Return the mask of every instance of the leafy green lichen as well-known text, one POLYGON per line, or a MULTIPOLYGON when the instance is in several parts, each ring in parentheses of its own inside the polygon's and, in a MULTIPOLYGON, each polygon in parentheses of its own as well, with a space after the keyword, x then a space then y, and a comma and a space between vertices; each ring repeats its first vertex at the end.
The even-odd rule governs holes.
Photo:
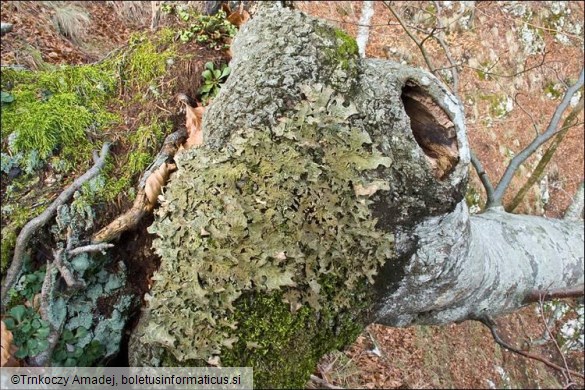
MULTIPOLYGON (((149 313, 150 318, 142 334, 141 342, 156 348, 165 348, 179 363, 197 359, 205 361, 233 348, 241 353, 225 353, 230 364, 243 360, 259 369, 271 359, 257 359, 257 353, 243 352, 241 342, 247 348, 264 350, 265 356, 286 350, 302 349, 291 340, 308 325, 333 329, 331 321, 337 321, 367 298, 367 287, 380 266, 393 255, 392 234, 377 230, 369 209, 370 200, 355 191, 355 186, 369 186, 361 172, 391 165, 391 160, 381 154, 366 132, 349 124, 348 118, 357 113, 355 107, 327 87, 303 88, 304 99, 289 118, 283 118, 277 127, 237 131, 222 150, 194 149, 177 156, 178 171, 169 185, 150 231, 159 235, 153 246, 162 258, 162 268, 155 274, 149 313), (261 322, 264 309, 282 322, 261 322), (245 301, 248 294, 261 294, 250 305, 245 301), (237 313, 257 316, 258 321, 247 321, 237 313), (269 336, 264 336, 268 330, 275 331, 269 336)), ((283 371, 284 377, 290 378, 299 373, 301 381, 319 355, 336 346, 338 340, 323 344, 307 355, 311 363, 283 371)), ((355 312, 347 324, 358 323, 355 312)), ((310 340, 300 341, 310 350, 310 340)))

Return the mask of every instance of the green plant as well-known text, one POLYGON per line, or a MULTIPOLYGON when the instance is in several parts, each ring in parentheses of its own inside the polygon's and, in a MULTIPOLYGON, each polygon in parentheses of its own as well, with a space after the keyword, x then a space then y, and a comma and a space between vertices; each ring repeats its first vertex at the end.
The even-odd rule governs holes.
POLYGON ((18 349, 14 356, 20 359, 30 356, 35 356, 47 349, 49 345, 47 338, 50 332, 49 325, 47 322, 41 319, 39 314, 33 309, 22 305, 18 305, 9 310, 7 315, 3 320, 6 326, 13 334, 13 340, 14 344, 18 349))
POLYGON ((203 80, 203 84, 200 90, 201 99, 204 105, 208 104, 210 99, 214 98, 218 93, 221 88, 221 86, 227 79, 230 73, 231 69, 224 63, 219 70, 215 68, 213 62, 207 62, 205 65, 205 69, 202 74, 203 80))
POLYGON ((41 291, 42 284, 45 277, 45 267, 44 267, 34 272, 28 273, 22 276, 18 284, 15 289, 22 296, 29 301, 32 301, 35 295, 41 291))
POLYGON ((8 104, 14 101, 14 97, 10 94, 8 92, 2 91, 1 92, 1 104, 2 106, 6 104, 8 104))
POLYGON ((188 27, 179 31, 180 40, 185 43, 194 40, 216 50, 227 49, 229 46, 229 40, 234 37, 237 31, 237 27, 227 20, 227 14, 222 10, 212 15, 205 15, 184 9, 165 4, 162 6, 163 12, 174 14, 183 22, 191 22, 188 27))

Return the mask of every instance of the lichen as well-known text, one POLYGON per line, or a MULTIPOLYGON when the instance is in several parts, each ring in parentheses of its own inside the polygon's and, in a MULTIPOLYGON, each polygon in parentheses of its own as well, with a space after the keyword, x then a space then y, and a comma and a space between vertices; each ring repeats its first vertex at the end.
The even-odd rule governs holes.
MULTIPOLYGON (((348 118, 357 113, 355 107, 326 87, 302 88, 305 99, 276 127, 240 130, 233 135, 225 148, 214 150, 203 148, 190 150, 176 157, 178 170, 168 186, 151 231, 160 237, 152 244, 162 259, 161 269, 155 275, 149 306, 149 320, 142 332, 141 343, 165 350, 180 362, 198 359, 205 361, 228 349, 240 350, 229 355, 230 364, 243 360, 262 370, 271 358, 279 365, 274 353, 298 348, 291 339, 272 344, 261 340, 264 330, 273 330, 270 340, 295 336, 309 326, 333 329, 331 322, 351 311, 367 298, 365 285, 371 285, 379 267, 393 256, 392 234, 375 229, 376 220, 371 217, 368 197, 357 194, 353 186, 368 187, 361 173, 390 163, 390 159, 381 155, 364 129, 350 126, 348 118), (264 348, 266 359, 251 358, 249 349, 264 348), (283 323, 266 318, 263 309, 273 312, 283 323), (238 313, 257 316, 258 321, 247 322, 238 313), (252 305, 245 301, 250 294, 257 297, 252 305)), ((284 377, 304 380, 309 366, 325 351, 340 344, 331 333, 326 333, 332 341, 319 346, 306 345, 311 363, 283 371, 284 377)), ((349 323, 359 324, 355 311, 349 323)))

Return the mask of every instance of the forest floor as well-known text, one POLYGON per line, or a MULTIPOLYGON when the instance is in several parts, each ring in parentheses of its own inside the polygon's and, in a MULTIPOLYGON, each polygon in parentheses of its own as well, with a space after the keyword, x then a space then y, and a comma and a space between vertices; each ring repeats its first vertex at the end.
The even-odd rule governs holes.
MULTIPOLYGON (((514 355, 495 344, 488 329, 480 323, 468 321, 446 326, 416 326, 401 330, 372 324, 345 352, 330 354, 322 359, 315 374, 335 386, 370 388, 556 388, 566 386, 570 381, 561 374, 538 362, 514 355)), ((554 93, 555 85, 576 75, 583 62, 582 44, 564 45, 554 40, 551 34, 543 34, 548 53, 544 65, 511 79, 484 75, 469 67, 460 72, 459 94, 465 106, 470 142, 493 182, 501 176, 511 156, 527 145, 534 136, 533 123, 543 130, 558 102, 545 94, 547 87, 554 93), (512 104, 501 96, 514 98, 512 104), (498 106, 503 101, 504 111, 498 106)), ((126 43, 133 32, 147 31, 150 23, 150 4, 120 6, 119 2, 70 2, 85 12, 88 19, 79 23, 76 38, 63 36, 51 22, 55 2, 2 1, 2 21, 14 23, 14 30, 2 38, 1 49, 2 66, 19 64, 35 70, 44 62, 52 64, 81 64, 94 62, 126 43)), ((515 68, 522 49, 513 45, 507 32, 518 27, 518 20, 491 1, 476 5, 473 16, 481 28, 457 30, 448 36, 453 56, 467 59, 467 63, 484 65, 492 60, 493 73, 502 73, 515 68)), ((584 136, 582 114, 581 125, 570 130, 550 163, 545 181, 535 185, 517 211, 554 218, 562 216, 583 177, 584 136)), ((375 2, 369 41, 366 51, 367 57, 404 60, 416 66, 426 67, 419 52, 382 2, 375 2)), ((562 366, 562 359, 552 341, 540 346, 531 343, 544 335, 544 323, 535 304, 520 311, 497 319, 501 335, 513 345, 525 348, 562 366)), ((356 37, 363 2, 300 2, 296 6, 309 14, 326 19, 356 37)), ((538 160, 530 159, 507 194, 516 193, 538 160)), ((570 368, 583 373, 583 350, 565 354, 570 368)), ((583 25, 583 2, 570 4, 574 18, 583 25)), ((472 173, 471 183, 481 200, 485 199, 478 178, 472 173)), ((529 55, 521 61, 527 67, 537 65, 541 59, 538 55, 529 55)), ((429 52, 434 59, 442 58, 440 48, 429 40, 429 52)), ((205 62, 217 55, 202 53, 195 67, 202 69, 205 62)), ((136 263, 136 274, 145 281, 152 269, 144 270, 136 263)), ((583 387, 583 381, 573 378, 578 387, 583 387)), ((128 206, 128 199, 119 210, 128 206)))

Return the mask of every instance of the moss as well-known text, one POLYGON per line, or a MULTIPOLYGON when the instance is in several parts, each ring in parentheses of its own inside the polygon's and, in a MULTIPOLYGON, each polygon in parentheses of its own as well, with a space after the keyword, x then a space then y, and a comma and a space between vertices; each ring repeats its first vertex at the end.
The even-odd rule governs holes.
POLYGON ((137 85, 149 87, 155 87, 165 73, 168 65, 167 61, 175 56, 175 51, 172 45, 163 50, 161 46, 168 46, 164 43, 168 40, 169 32, 165 31, 161 38, 150 39, 141 34, 135 35, 131 38, 131 50, 127 58, 127 62, 123 63, 123 76, 126 81, 135 86, 137 85))
POLYGON ((23 169, 30 165, 38 168, 39 164, 32 164, 31 160, 36 159, 42 162, 55 154, 59 154, 62 160, 69 162, 67 169, 87 165, 88 161, 86 152, 91 149, 90 141, 87 136, 90 128, 98 129, 109 124, 116 119, 114 115, 107 113, 103 107, 106 98, 113 90, 115 79, 113 72, 99 66, 81 66, 79 67, 65 67, 52 72, 30 72, 10 70, 2 71, 2 87, 8 89, 14 98, 12 103, 2 108, 2 140, 9 140, 8 144, 10 153, 22 155, 23 169))
POLYGON ((315 27, 315 33, 322 38, 325 45, 321 47, 319 53, 325 57, 321 60, 327 70, 322 73, 328 75, 327 82, 338 92, 346 93, 352 89, 358 77, 358 66, 357 61, 359 57, 359 53, 356 40, 342 30, 329 26, 318 23, 315 27))
POLYGON ((281 292, 270 295, 249 296, 242 299, 237 303, 234 318, 238 325, 239 339, 231 349, 224 348, 222 352, 223 365, 253 367, 255 388, 304 388, 309 377, 314 370, 321 356, 334 349, 340 349, 354 341, 363 328, 359 318, 359 305, 356 301, 353 312, 345 311, 340 313, 330 309, 324 309, 318 312, 305 305, 295 313, 291 313, 288 305, 283 303, 281 292))
POLYGON ((356 59, 359 53, 358 46, 356 40, 350 36, 342 30, 337 28, 333 30, 338 41, 337 55, 340 62, 343 70, 349 70, 350 66, 350 62, 356 59))
POLYGON ((90 184, 84 186, 82 200, 89 206, 102 202, 108 203, 117 199, 120 193, 131 192, 140 174, 152 160, 170 129, 170 122, 163 120, 152 110, 145 110, 122 137, 119 133, 120 114, 129 108, 130 97, 138 96, 141 103, 146 94, 132 91, 148 92, 150 87, 163 80, 167 67, 167 60, 173 56, 172 31, 164 28, 160 33, 148 38, 143 35, 135 37, 129 49, 96 64, 77 66, 62 66, 36 72, 2 68, 1 89, 14 97, 14 101, 2 105, 1 126, 3 168, 18 167, 28 174, 8 181, 3 175, 3 182, 9 184, 10 194, 3 201, 1 269, 5 270, 11 261, 15 238, 24 224, 37 214, 27 214, 21 221, 17 210, 25 206, 19 203, 26 193, 37 200, 25 204, 47 203, 69 183, 92 165, 92 151, 100 149, 105 141, 116 143, 115 154, 110 154, 105 170, 90 184), (30 178, 52 178, 55 182, 52 186, 38 186, 30 178))

